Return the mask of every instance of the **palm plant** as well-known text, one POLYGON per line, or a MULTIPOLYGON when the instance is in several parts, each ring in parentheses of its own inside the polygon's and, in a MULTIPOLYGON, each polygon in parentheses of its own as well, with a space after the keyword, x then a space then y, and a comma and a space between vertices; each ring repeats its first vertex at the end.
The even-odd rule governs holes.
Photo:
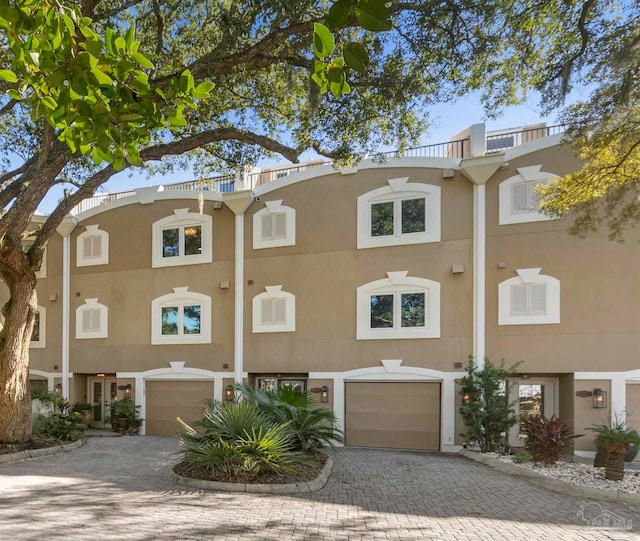
POLYGON ((229 480, 254 480, 267 473, 285 474, 293 471, 295 466, 306 463, 304 455, 294 449, 294 437, 287 423, 279 424, 274 421, 254 404, 250 401, 226 403, 210 401, 205 404, 203 419, 190 425, 178 418, 185 430, 176 435, 185 452, 180 466, 185 470, 191 472, 198 470, 208 477, 229 480))
POLYGON ((275 422, 287 424, 294 438, 294 444, 297 449, 306 452, 316 452, 325 446, 343 442, 343 436, 337 425, 336 415, 331 411, 321 407, 317 407, 313 394, 309 392, 297 392, 288 386, 282 386, 276 391, 263 391, 247 384, 237 384, 236 389, 245 401, 249 401, 257 406, 275 422))
POLYGON ((611 425, 604 424, 594 425, 589 429, 596 433, 595 441, 596 447, 600 450, 606 450, 605 474, 605 479, 616 480, 623 480, 624 476, 624 458, 631 445, 640 445, 640 435, 636 430, 628 428, 625 422, 616 418, 611 425))

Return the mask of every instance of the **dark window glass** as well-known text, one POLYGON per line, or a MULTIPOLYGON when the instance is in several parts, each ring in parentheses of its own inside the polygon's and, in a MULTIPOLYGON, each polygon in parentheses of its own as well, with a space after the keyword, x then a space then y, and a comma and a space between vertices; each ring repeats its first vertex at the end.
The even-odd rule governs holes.
POLYGON ((184 228, 184 237, 185 255, 197 255, 202 252, 201 233, 201 226, 190 226, 184 228))
POLYGON ((372 295, 370 299, 371 315, 371 328, 389 328, 393 327, 393 295, 372 295))
POLYGON ((390 202, 377 203, 371 205, 371 237, 394 235, 394 202, 390 201, 390 202))
POLYGON ((183 324, 184 334, 200 334, 201 324, 201 305, 193 305, 191 306, 184 306, 183 319, 183 324))
POLYGON ((38 311, 35 316, 35 319, 33 328, 31 336, 31 341, 35 341, 36 342, 40 340, 40 314, 38 311))
POLYGON ((425 199, 422 198, 405 200, 401 201, 402 223, 402 234, 421 232, 425 232, 425 199))
POLYGON ((162 335, 178 335, 178 307, 162 307, 162 335))
POLYGON ((401 327, 425 327, 425 294, 422 293, 401 294, 401 327))
POLYGON ((179 256, 179 231, 178 227, 173 229, 166 229, 162 231, 163 237, 163 257, 175 257, 179 256))

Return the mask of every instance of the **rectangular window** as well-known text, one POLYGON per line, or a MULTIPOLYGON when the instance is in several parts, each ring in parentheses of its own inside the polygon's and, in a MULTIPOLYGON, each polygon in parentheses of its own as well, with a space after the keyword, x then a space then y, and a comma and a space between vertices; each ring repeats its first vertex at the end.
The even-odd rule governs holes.
POLYGON ((536 183, 532 181, 530 182, 521 182, 513 185, 511 190, 512 200, 512 214, 520 214, 534 212, 538 211, 539 201, 534 189, 536 183))
POLYGON ((178 335, 178 307, 162 307, 162 335, 178 335))
POLYGON ((201 305, 192 305, 190 306, 183 306, 183 330, 184 334, 200 334, 201 318, 201 305))
POLYGON ((162 230, 162 238, 163 242, 162 249, 162 254, 163 258, 168 258, 195 255, 200 255, 202 251, 202 227, 198 225, 196 226, 183 226, 162 230))
POLYGON ((286 238, 286 213, 283 212, 279 213, 272 213, 266 214, 261 217, 261 223, 262 227, 261 232, 261 240, 266 241, 277 240, 286 238))
POLYGON ((372 329, 379 328, 393 328, 394 324, 393 318, 394 298, 393 293, 388 295, 371 295, 370 300, 371 315, 370 322, 372 329))
POLYGON ((101 236, 97 235, 90 235, 92 236, 87 236, 82 239, 83 243, 83 259, 94 259, 102 257, 102 251, 101 236))
POLYGON ((522 285, 511 285, 511 316, 523 316, 546 315, 546 284, 524 284, 522 285))
POLYGON ((101 321, 100 317, 101 313, 100 309, 83 309, 82 312, 82 332, 96 332, 100 331, 101 327, 101 321))
POLYGON ((387 201, 389 202, 377 203, 371 204, 371 237, 386 236, 390 236, 394 234, 394 201, 387 201))
POLYGON ((40 341, 40 314, 38 311, 35 315, 35 319, 33 328, 31 336, 31 341, 38 342, 40 341))
POLYGON ((262 300, 261 307, 261 323, 264 325, 279 325, 286 324, 286 298, 267 298, 262 300))
POLYGON ((425 232, 426 228, 425 198, 419 198, 415 199, 407 199, 401 201, 402 230, 402 234, 425 232))
POLYGON ((408 294, 401 294, 401 327, 425 327, 425 293, 410 293, 408 294))

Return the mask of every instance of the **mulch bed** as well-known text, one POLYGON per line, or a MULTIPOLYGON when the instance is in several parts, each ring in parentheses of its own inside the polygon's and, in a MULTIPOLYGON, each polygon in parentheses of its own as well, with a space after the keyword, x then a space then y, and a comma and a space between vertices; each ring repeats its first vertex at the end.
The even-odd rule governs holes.
POLYGON ((292 474, 286 474, 268 473, 257 476, 249 476, 231 477, 219 474, 213 476, 206 468, 187 470, 182 463, 178 464, 174 468, 175 473, 184 477, 214 481, 225 482, 247 483, 262 484, 283 484, 310 481, 316 478, 319 474, 328 456, 321 454, 311 454, 307 457, 310 464, 297 466, 292 474))
POLYGON ((26 450, 39 449, 53 447, 66 444, 70 442, 64 442, 54 439, 45 439, 35 438, 27 442, 21 443, 0 443, 0 455, 14 453, 26 450))

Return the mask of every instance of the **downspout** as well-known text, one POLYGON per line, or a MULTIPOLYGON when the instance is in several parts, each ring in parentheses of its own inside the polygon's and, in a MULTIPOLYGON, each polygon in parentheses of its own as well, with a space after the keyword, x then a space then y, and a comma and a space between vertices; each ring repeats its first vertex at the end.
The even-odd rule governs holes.
POLYGON ((62 236, 63 246, 62 291, 62 336, 61 359, 62 396, 65 400, 69 400, 69 375, 70 357, 69 352, 70 334, 69 336, 70 326, 69 316, 70 310, 70 236, 77 223, 74 217, 67 216, 57 228, 57 232, 62 236))
POLYGON ((244 213, 253 201, 254 196, 251 190, 242 191, 223 194, 223 199, 228 208, 235 214, 234 270, 234 382, 242 384, 244 373, 244 270, 244 213))

